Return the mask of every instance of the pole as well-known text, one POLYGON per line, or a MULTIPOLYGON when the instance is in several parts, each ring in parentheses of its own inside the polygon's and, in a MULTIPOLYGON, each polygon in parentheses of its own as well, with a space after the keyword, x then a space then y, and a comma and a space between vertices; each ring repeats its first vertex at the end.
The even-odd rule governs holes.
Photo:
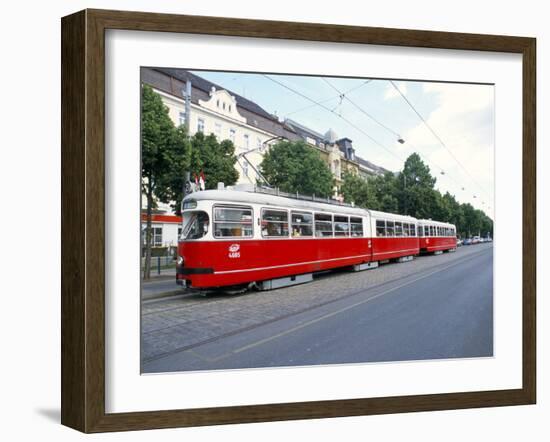
POLYGON ((187 80, 186 82, 185 99, 185 122, 187 129, 188 134, 190 137, 190 128, 191 100, 191 96, 192 86, 191 81, 187 80))

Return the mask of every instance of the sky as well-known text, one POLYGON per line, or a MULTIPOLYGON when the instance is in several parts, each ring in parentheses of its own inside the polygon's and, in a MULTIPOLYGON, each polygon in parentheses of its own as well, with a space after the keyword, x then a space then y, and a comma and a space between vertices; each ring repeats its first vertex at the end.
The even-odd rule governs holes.
POLYGON ((267 111, 281 118, 289 118, 322 134, 333 128, 339 138, 347 137, 351 139, 357 155, 392 171, 399 171, 410 154, 417 152, 437 179, 435 187, 443 193, 450 192, 462 203, 470 203, 494 219, 494 85, 389 80, 385 79, 349 78, 197 71, 192 72, 255 102, 267 111), (398 142, 399 137, 405 140, 403 144, 398 142))

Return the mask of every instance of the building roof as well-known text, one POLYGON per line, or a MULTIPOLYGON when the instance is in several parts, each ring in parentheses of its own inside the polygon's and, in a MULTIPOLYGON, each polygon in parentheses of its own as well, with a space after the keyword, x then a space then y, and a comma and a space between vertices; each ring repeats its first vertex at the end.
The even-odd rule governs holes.
POLYGON ((355 157, 355 161, 364 167, 371 170, 375 173, 382 174, 384 174, 388 172, 388 170, 369 161, 364 159, 363 158, 356 155, 355 157))
MULTIPOLYGON (((309 138, 315 141, 315 145, 320 148, 326 148, 324 144, 332 142, 326 138, 337 139, 335 132, 331 129, 324 135, 309 128, 291 119, 286 119, 281 123, 276 116, 269 113, 256 103, 243 97, 224 87, 200 77, 185 69, 171 68, 151 67, 142 69, 142 81, 154 87, 181 98, 184 97, 183 90, 185 82, 191 81, 192 86, 191 101, 198 105, 200 100, 208 100, 213 86, 217 90, 225 90, 235 98, 239 112, 247 120, 247 124, 292 141, 301 139, 305 140, 309 138)), ((387 170, 368 161, 354 154, 353 161, 376 174, 385 174, 387 170)), ((346 148, 339 142, 338 147, 346 155, 346 148)), ((345 140, 352 141, 345 137, 335 142, 345 140)))
POLYGON ((319 147, 323 147, 321 145, 325 143, 325 137, 321 134, 293 120, 288 118, 284 120, 284 124, 288 126, 298 135, 303 139, 309 138, 314 140, 316 145, 319 147))
MULTIPOLYGON (((257 104, 252 101, 247 99, 224 87, 216 84, 194 74, 189 71, 183 69, 169 68, 152 68, 155 70, 170 76, 184 82, 191 81, 193 88, 199 89, 209 94, 213 87, 217 90, 225 90, 230 94, 235 97, 238 107, 242 108, 261 116, 265 118, 273 119, 278 121, 277 117, 269 113, 257 104)), ((192 101, 194 98, 192 93, 192 95, 192 101)))

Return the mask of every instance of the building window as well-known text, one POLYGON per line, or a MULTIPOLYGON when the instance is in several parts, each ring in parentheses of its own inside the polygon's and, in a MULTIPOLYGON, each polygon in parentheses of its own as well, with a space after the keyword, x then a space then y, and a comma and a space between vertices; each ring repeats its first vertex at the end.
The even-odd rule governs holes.
POLYGON ((236 134, 236 130, 233 128, 232 127, 229 131, 229 137, 231 142, 235 143, 236 134))
POLYGON ((205 124, 204 119, 199 118, 198 120, 197 127, 197 132, 203 132, 204 134, 205 128, 205 124))
POLYGON ((244 142, 244 148, 248 149, 249 147, 249 140, 250 138, 248 134, 246 134, 243 136, 244 142))
POLYGON ((228 107, 229 112, 233 111, 232 110, 232 106, 230 104, 228 107))
POLYGON ((261 153, 262 149, 263 151, 263 144, 261 138, 258 137, 257 140, 257 147, 261 153))
POLYGON ((186 115, 185 111, 180 111, 179 114, 179 125, 181 126, 186 124, 186 115))
POLYGON ((214 209, 214 237, 251 237, 253 233, 252 216, 252 209, 248 208, 228 207, 218 207, 214 209))
POLYGON ((227 109, 226 108, 226 104, 227 103, 223 102, 223 110, 227 109))
POLYGON ((334 160, 333 163, 333 169, 332 171, 335 176, 339 179, 341 176, 340 166, 340 162, 338 160, 334 160))
MULTIPOLYGON (((161 226, 152 226, 151 231, 151 244, 153 247, 157 247, 162 246, 162 230, 163 230, 161 226)), ((145 226, 142 231, 143 244, 145 245, 146 243, 146 234, 147 230, 145 226)))
POLYGON ((288 228, 288 212, 280 210, 270 210, 262 209, 262 218, 261 222, 262 228, 262 236, 273 237, 288 237, 289 233, 288 228))
POLYGON ((221 123, 215 123, 215 134, 218 138, 219 140, 221 137, 222 127, 221 123))
POLYGON ((246 161, 246 159, 242 162, 242 166, 243 172, 245 176, 248 176, 248 161, 246 161))
POLYGON ((216 103, 216 105, 219 109, 220 105, 220 100, 218 99, 216 103))

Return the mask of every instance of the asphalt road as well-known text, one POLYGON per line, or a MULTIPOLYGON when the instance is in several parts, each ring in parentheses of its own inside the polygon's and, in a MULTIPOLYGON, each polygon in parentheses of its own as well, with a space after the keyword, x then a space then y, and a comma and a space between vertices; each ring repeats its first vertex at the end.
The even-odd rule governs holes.
POLYGON ((235 296, 183 297, 144 304, 142 308, 142 372, 160 372, 292 366, 493 356, 493 254, 492 243, 460 248, 456 253, 418 258, 409 263, 385 265, 378 269, 358 273, 340 272, 327 274, 308 284, 269 292, 251 293, 235 296))

